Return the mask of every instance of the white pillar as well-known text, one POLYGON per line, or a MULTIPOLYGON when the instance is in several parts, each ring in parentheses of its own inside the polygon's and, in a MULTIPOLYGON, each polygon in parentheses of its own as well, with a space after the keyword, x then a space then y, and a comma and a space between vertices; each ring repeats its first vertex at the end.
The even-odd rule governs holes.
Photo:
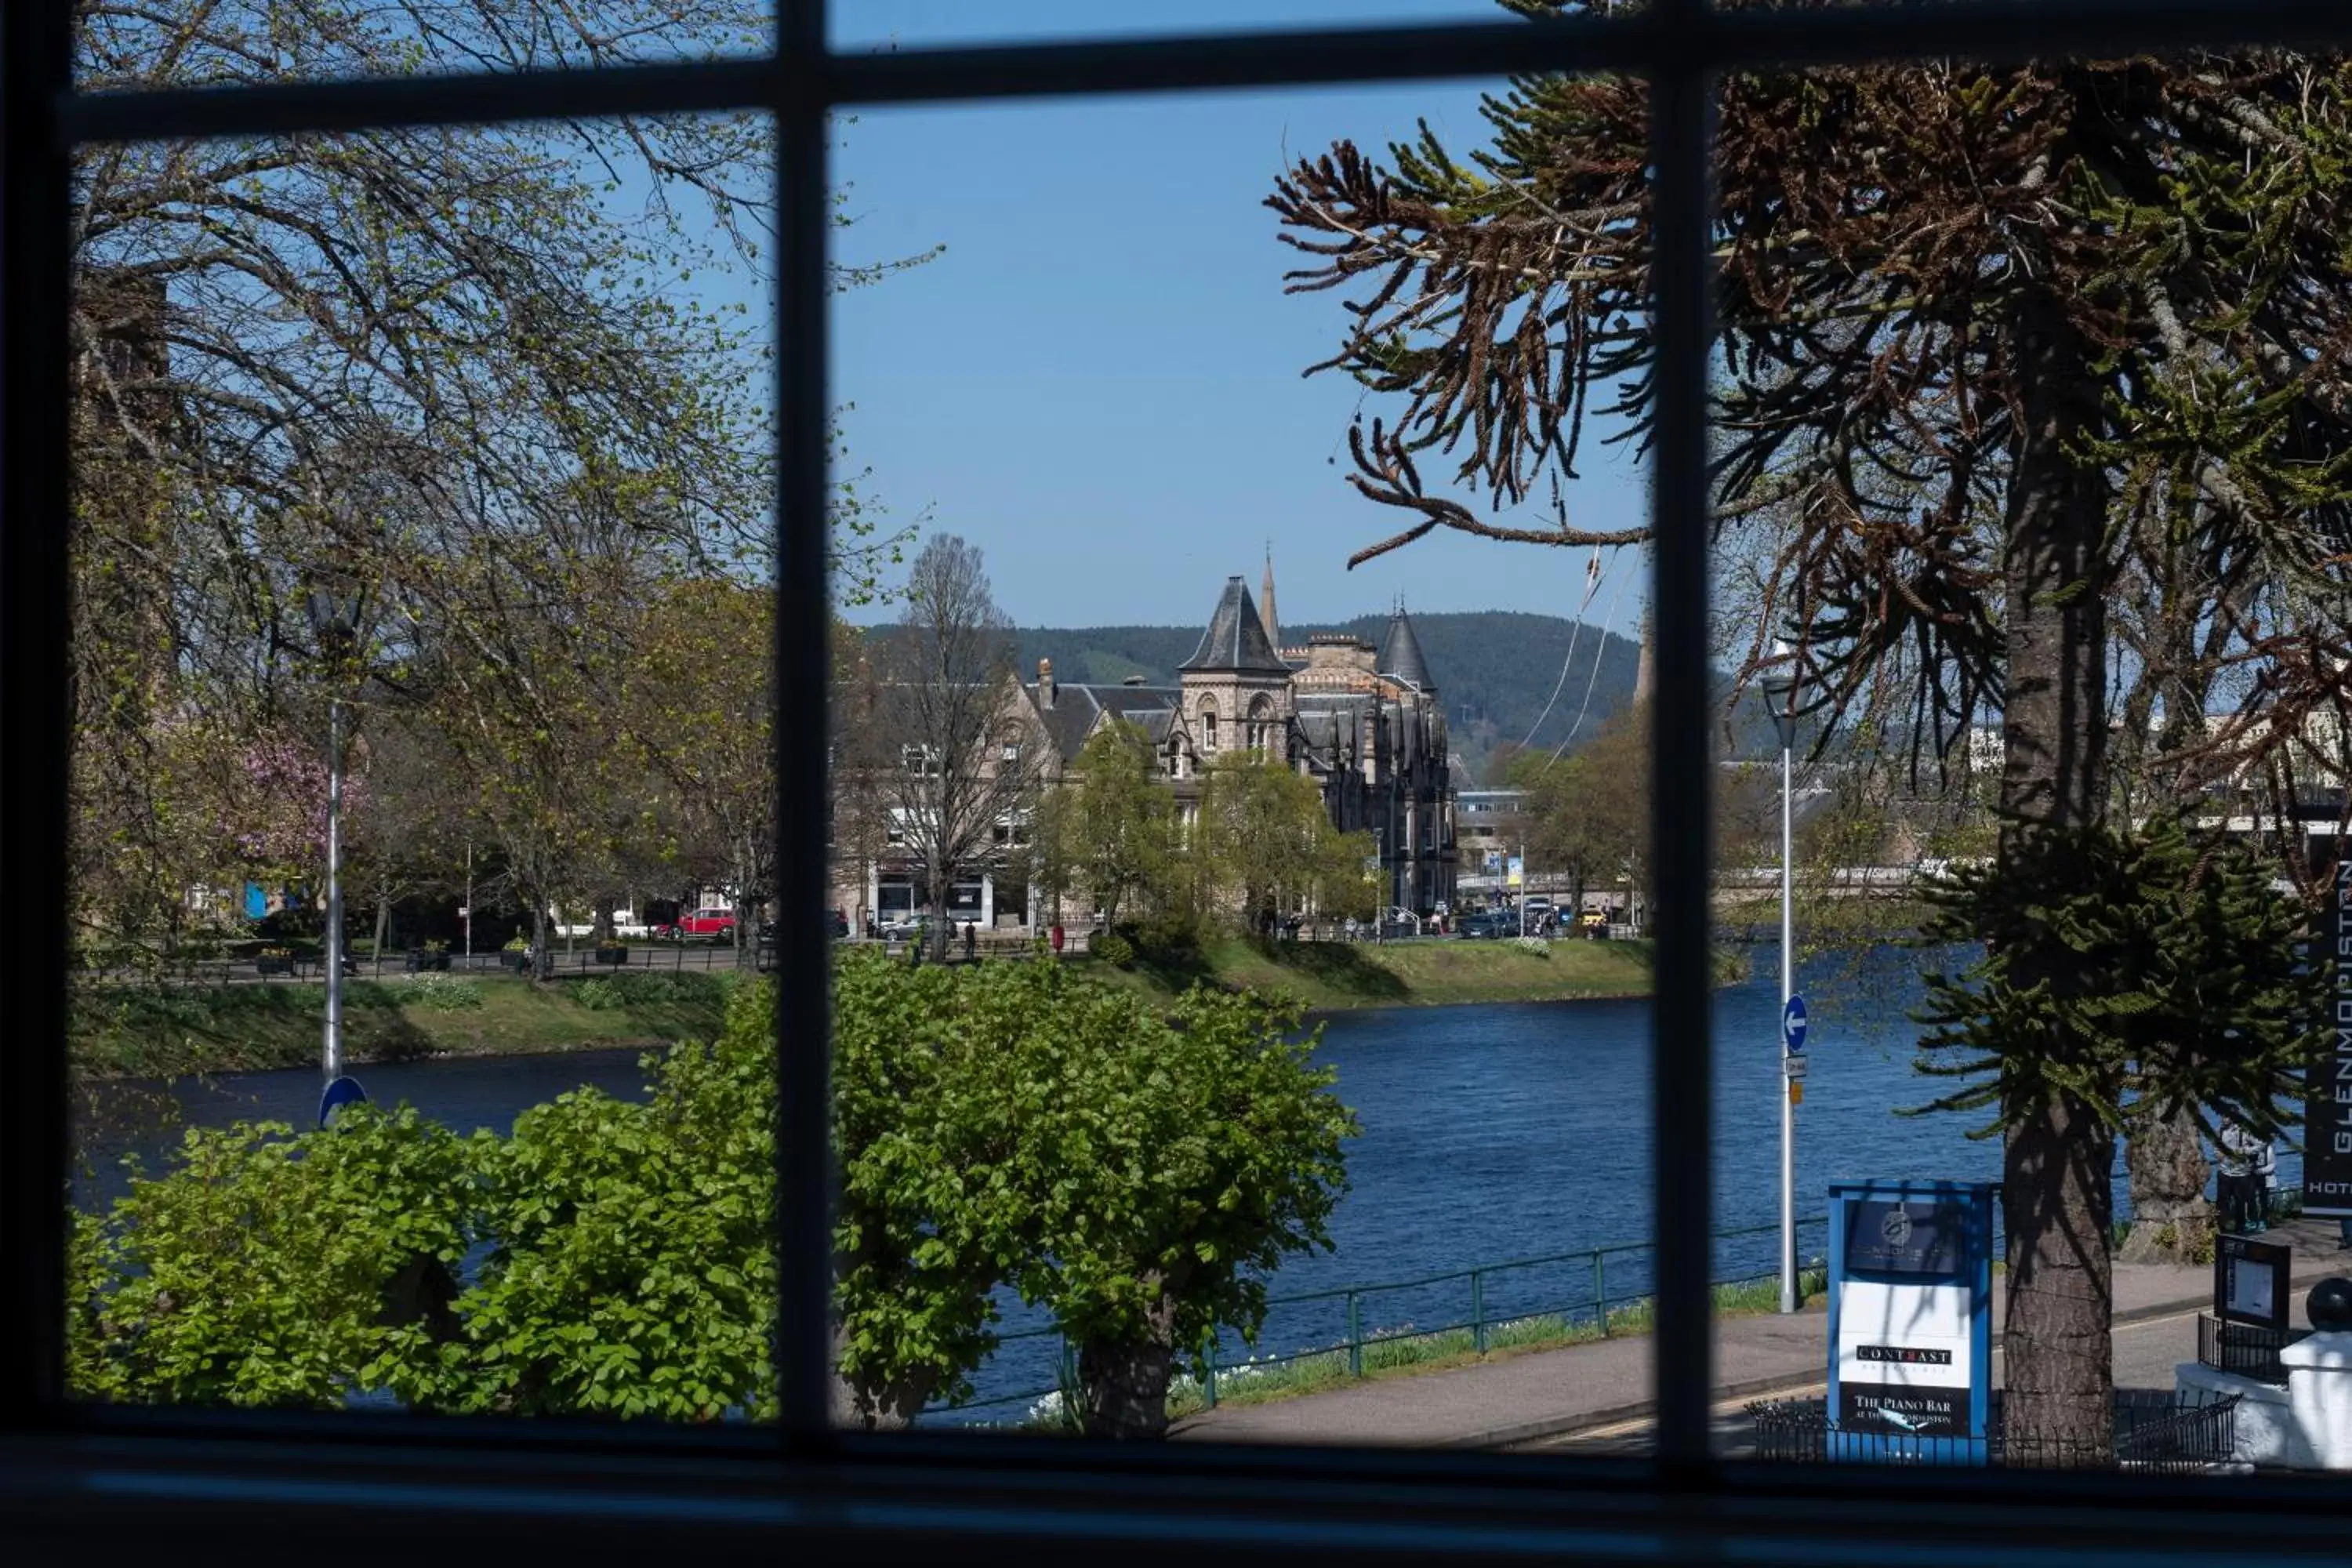
POLYGON ((2288 1400, 2293 1426, 2285 1463, 2296 1468, 2352 1471, 2352 1331, 2323 1331, 2284 1348, 2279 1358, 2289 1373, 2288 1400))

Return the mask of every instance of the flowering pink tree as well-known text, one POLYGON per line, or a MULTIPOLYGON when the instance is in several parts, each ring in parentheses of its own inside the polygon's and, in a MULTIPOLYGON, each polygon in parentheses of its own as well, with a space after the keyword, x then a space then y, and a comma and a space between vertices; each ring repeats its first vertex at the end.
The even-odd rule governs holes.
MULTIPOLYGON (((231 836, 238 859, 249 872, 294 877, 323 870, 328 826, 329 771, 322 746, 274 738, 251 743, 244 752, 242 797, 235 803, 231 836)), ((346 768, 344 782, 344 830, 347 854, 352 846, 353 824, 363 817, 366 803, 364 784, 346 768)))

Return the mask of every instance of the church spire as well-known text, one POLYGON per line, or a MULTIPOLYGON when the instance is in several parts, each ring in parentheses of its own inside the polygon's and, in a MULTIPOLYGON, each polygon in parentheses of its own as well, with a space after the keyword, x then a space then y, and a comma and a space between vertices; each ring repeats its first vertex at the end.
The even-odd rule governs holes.
POLYGON ((1267 541, 1260 606, 1262 623, 1269 643, 1278 652, 1282 646, 1276 606, 1276 587, 1271 555, 1271 542, 1267 541))

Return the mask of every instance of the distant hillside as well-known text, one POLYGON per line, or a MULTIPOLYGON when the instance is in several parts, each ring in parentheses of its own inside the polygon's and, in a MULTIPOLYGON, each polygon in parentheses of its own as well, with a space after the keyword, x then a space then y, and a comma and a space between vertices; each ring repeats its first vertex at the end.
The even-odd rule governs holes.
MULTIPOLYGON (((1639 652, 1633 639, 1555 616, 1517 613, 1414 614, 1413 624, 1445 708, 1454 749, 1479 779, 1496 748, 1527 740, 1561 674, 1574 640, 1573 659, 1556 703, 1534 735, 1535 745, 1557 746, 1584 708, 1581 739, 1631 698, 1639 652)), ((1176 667, 1193 654, 1202 634, 1198 626, 1024 629, 1018 635, 1024 679, 1033 678, 1037 659, 1050 657, 1061 679, 1114 684, 1139 674, 1156 683, 1172 681, 1176 667)), ((1284 625, 1284 641, 1295 646, 1315 632, 1345 631, 1378 644, 1387 626, 1386 615, 1373 615, 1339 625, 1284 625)))

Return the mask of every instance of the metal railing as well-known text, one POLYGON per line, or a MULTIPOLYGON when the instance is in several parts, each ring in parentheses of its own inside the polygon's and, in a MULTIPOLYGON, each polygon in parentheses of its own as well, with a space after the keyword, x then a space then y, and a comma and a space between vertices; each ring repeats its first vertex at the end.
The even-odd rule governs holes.
MULTIPOLYGON (((75 965, 72 981, 79 985, 202 985, 315 984, 324 980, 324 955, 308 944, 269 963, 253 952, 236 957, 164 959, 153 953, 126 962, 87 961, 75 965)), ((554 952, 551 972, 554 975, 610 975, 624 973, 699 973, 773 967, 774 943, 764 938, 749 941, 739 950, 730 942, 632 938, 619 949, 601 949, 587 940, 554 952), (616 951, 625 955, 616 961, 598 956, 616 951)), ((418 956, 423 951, 389 947, 380 952, 354 956, 347 963, 346 977, 377 981, 428 972, 487 974, 529 973, 529 953, 502 948, 472 952, 445 952, 418 956)), ((1034 956, 1038 936, 984 931, 976 936, 974 956, 986 961, 1018 961, 1034 956)), ((855 935, 842 940, 843 945, 868 946, 903 955, 912 942, 910 938, 868 939, 855 935)), ((1074 928, 1066 933, 1065 955, 1086 953, 1090 932, 1074 928)), ((962 962, 965 948, 960 935, 950 942, 950 962, 962 962)))
POLYGON ((2199 1314, 2198 1361, 2206 1367, 2282 1386, 2289 1381, 2280 1355, 2284 1349, 2307 1336, 2312 1331, 2305 1329, 2278 1329, 2224 1321, 2207 1310, 2199 1314))
MULTIPOLYGON (((1317 1358, 1344 1363, 1347 1376, 1359 1379, 1384 1346, 1413 1344, 1428 1356, 1460 1353, 1486 1354, 1500 1342, 1612 1337, 1620 1332, 1645 1333, 1647 1327, 1630 1321, 1653 1300, 1649 1269, 1626 1265, 1654 1250, 1653 1242, 1633 1242, 1508 1260, 1403 1279, 1268 1298, 1268 1327, 1279 1310, 1322 1321, 1322 1330, 1303 1325, 1286 1335, 1297 1348, 1221 1363, 1223 1335, 1213 1340, 1202 1361, 1197 1393, 1206 1408, 1218 1405, 1221 1383, 1317 1358), (1435 1323, 1402 1322, 1367 1330, 1367 1305, 1402 1298, 1409 1313, 1416 1304, 1452 1303, 1435 1323)), ((997 1345, 1058 1339, 1058 1384, 978 1399, 952 1407, 958 1413, 1041 1402, 1075 1384, 1075 1350, 1057 1326, 1003 1334, 997 1345)), ((1717 1289, 1778 1280, 1778 1264, 1769 1269, 1748 1268, 1713 1279, 1717 1289)), ((1780 1235, 1776 1223, 1714 1232, 1716 1243, 1780 1235)), ((1800 1240, 1809 1232, 1826 1233, 1826 1214, 1799 1219, 1800 1240)), ((1817 1249, 1804 1266, 1808 1273, 1822 1268, 1817 1249)))
POLYGON ((2078 1468, 2092 1465, 2147 1473, 2210 1474, 2234 1462, 2234 1416, 2241 1396, 2186 1391, 2116 1390, 2114 1443, 2104 1449, 2072 1435, 2010 1431, 2002 1419, 1997 1393, 1984 1438, 1841 1427, 1829 1418, 1824 1399, 1756 1400, 1746 1406, 1753 1426, 1753 1458, 1766 1462, 1803 1463, 1836 1462, 1929 1466, 1983 1465, 2018 1468, 2078 1468))

